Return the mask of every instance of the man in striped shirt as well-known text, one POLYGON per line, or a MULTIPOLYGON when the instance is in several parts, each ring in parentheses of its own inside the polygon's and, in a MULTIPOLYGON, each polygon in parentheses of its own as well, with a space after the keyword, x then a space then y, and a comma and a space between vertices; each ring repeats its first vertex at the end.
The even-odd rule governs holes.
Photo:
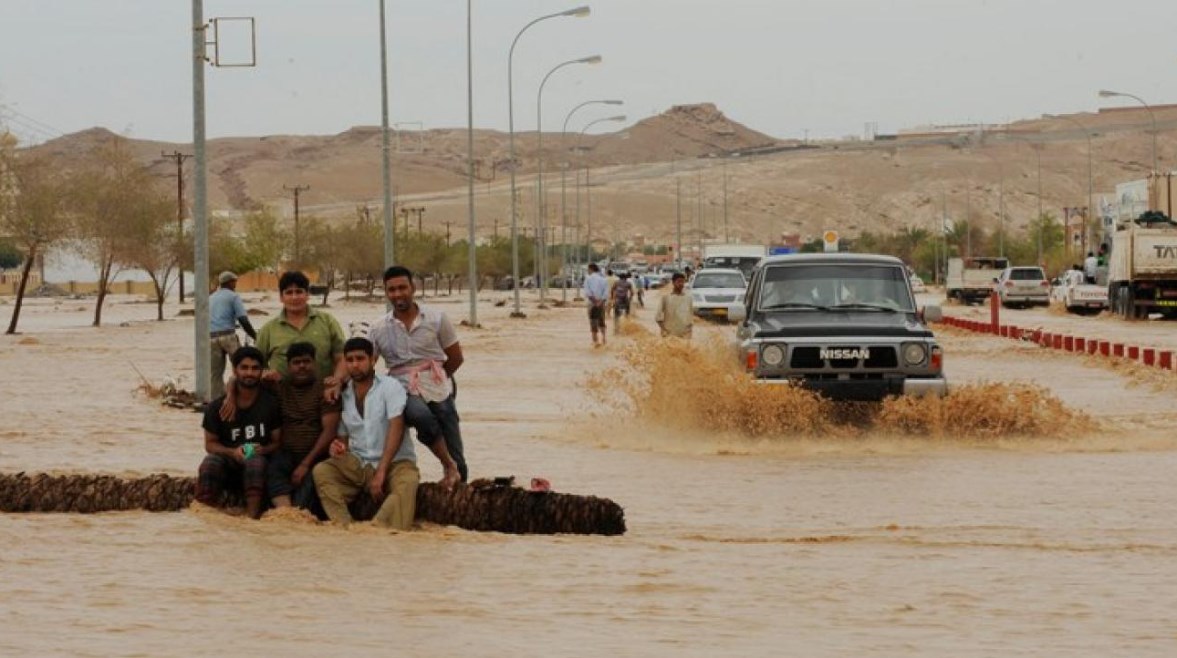
POLYGON ((274 507, 294 506, 318 512, 319 503, 311 473, 314 466, 327 457, 327 449, 335 437, 340 419, 341 405, 337 397, 333 402, 325 402, 323 381, 319 378, 316 363, 316 347, 308 342, 294 342, 287 347, 284 355, 288 369, 286 377, 272 386, 280 401, 284 432, 284 439, 281 449, 270 458, 267 465, 267 490, 274 507))

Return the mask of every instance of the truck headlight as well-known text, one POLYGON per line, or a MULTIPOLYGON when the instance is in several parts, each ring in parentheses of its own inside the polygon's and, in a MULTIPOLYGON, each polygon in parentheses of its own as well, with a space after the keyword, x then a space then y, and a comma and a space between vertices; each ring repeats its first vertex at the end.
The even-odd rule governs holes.
POLYGON ((903 358, 906 365, 911 366, 915 366, 923 364, 927 357, 927 351, 924 345, 920 343, 908 343, 903 348, 903 358))
POLYGON ((770 366, 775 367, 779 366, 784 362, 785 356, 785 351, 782 346, 773 344, 763 347, 761 354, 761 358, 764 364, 770 366))

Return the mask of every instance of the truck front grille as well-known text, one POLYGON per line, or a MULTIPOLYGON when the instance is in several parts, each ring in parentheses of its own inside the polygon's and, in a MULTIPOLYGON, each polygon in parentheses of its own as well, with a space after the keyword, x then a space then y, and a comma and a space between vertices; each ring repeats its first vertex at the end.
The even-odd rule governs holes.
MULTIPOLYGON (((860 359, 831 359, 826 363, 820 356, 820 348, 816 346, 800 346, 792 348, 790 367, 796 369, 815 369, 850 370, 860 367, 860 359)), ((863 347, 868 347, 870 353, 869 358, 861 362, 861 367, 867 369, 883 369, 894 368, 898 367, 897 351, 894 346, 886 345, 875 345, 873 346, 828 346, 832 349, 859 349, 863 347)))

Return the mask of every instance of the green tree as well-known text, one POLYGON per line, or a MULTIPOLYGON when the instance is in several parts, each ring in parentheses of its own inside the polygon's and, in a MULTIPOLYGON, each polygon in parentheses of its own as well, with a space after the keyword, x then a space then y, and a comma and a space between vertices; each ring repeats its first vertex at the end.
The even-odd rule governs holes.
POLYGON ((9 269, 14 268, 20 265, 24 262, 24 254, 10 239, 0 239, 0 269, 9 269))
POLYGON ((116 137, 108 143, 99 146, 89 153, 80 171, 73 176, 73 187, 69 196, 74 222, 74 250, 96 266, 98 273, 98 289, 92 326, 100 326, 103 307, 111 282, 133 259, 132 255, 138 248, 137 237, 126 230, 127 219, 136 212, 143 190, 151 188, 155 181, 145 168, 136 161, 122 138, 116 137))
POLYGON ((165 296, 180 274, 179 268, 180 256, 177 250, 179 228, 171 216, 174 211, 171 199, 156 186, 148 186, 133 191, 128 197, 124 213, 124 230, 131 240, 123 257, 125 265, 143 270, 151 279, 156 296, 157 320, 162 322, 165 296))
POLYGON ((36 258, 65 236, 68 225, 68 217, 65 193, 69 186, 68 179, 54 163, 44 158, 16 153, 16 141, 4 133, 0 138, 0 230, 7 234, 14 247, 23 252, 24 258, 13 311, 6 334, 16 333, 30 272, 36 258))

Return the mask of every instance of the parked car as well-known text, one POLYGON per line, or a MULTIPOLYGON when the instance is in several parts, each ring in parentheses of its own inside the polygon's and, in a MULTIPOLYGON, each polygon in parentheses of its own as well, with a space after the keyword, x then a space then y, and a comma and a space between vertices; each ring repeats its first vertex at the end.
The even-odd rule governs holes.
POLYGON ((926 286, 921 277, 916 274, 912 273, 909 278, 913 293, 920 294, 928 292, 926 286))
POLYGON ((742 272, 737 269, 704 269, 695 274, 689 283, 694 313, 700 317, 726 320, 729 307, 732 303, 744 297, 747 287, 747 282, 742 272))
POLYGON ((942 351, 925 320, 937 320, 940 312, 938 305, 918 310, 902 260, 888 256, 840 253, 767 256, 754 271, 744 301, 733 304, 728 316, 738 323, 739 353, 743 367, 761 383, 800 385, 837 400, 879 400, 890 395, 944 395, 947 391, 942 351))
POLYGON ((1017 266, 1005 268, 993 282, 1003 308, 1024 307, 1032 305, 1049 306, 1050 302, 1050 283, 1047 279, 1042 268, 1035 266, 1017 266))

